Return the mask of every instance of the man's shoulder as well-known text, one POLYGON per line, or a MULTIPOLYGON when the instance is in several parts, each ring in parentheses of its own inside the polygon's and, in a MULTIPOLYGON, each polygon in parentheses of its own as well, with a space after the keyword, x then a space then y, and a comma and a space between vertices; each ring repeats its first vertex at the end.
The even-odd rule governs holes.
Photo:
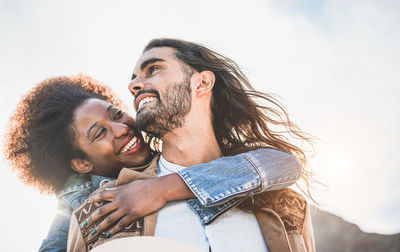
POLYGON ((258 210, 262 211, 267 209, 272 211, 277 214, 282 221, 285 227, 286 231, 291 231, 296 230, 300 232, 302 229, 307 217, 307 213, 308 203, 306 199, 299 193, 289 188, 279 190, 266 192, 255 195, 251 198, 246 199, 241 205, 241 208, 245 209, 258 210))

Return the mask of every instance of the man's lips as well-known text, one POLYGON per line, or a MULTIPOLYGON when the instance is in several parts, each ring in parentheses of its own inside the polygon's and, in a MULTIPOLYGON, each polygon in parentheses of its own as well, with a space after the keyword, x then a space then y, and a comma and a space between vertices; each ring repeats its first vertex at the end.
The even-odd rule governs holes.
POLYGON ((154 90, 144 90, 142 91, 138 91, 140 92, 136 95, 134 103, 135 110, 137 111, 139 110, 139 106, 140 102, 144 99, 153 97, 158 98, 158 92, 154 90))

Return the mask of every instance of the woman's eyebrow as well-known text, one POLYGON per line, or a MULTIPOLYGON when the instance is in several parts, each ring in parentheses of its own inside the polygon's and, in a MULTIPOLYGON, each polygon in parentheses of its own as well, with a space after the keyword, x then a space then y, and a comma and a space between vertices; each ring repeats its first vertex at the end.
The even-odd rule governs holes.
POLYGON ((86 134, 88 139, 89 137, 90 132, 96 125, 97 127, 97 122, 92 125, 90 127, 87 131, 86 134))
MULTIPOLYGON (((86 133, 87 137, 88 139, 89 137, 90 131, 95 127, 96 127, 98 123, 96 121, 94 124, 90 126, 86 133)), ((109 105, 106 110, 106 114, 107 113, 113 108, 113 105, 109 105)))

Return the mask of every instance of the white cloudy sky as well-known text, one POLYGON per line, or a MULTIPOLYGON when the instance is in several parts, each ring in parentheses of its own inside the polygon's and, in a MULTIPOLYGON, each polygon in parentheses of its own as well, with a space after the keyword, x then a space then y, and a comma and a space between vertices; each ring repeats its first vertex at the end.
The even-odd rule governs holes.
MULTIPOLYGON (((326 0, 202 1, 177 0, 173 1, 102 1, 98 0, 80 1, 30 1, 0 0, 0 81, 2 89, 0 93, 0 132, 3 136, 6 123, 19 98, 32 86, 47 77, 74 74, 81 72, 91 75, 109 85, 129 104, 131 99, 127 91, 127 84, 134 64, 146 42, 155 37, 174 37, 203 43, 231 57, 243 67, 257 89, 278 94, 293 118, 303 129, 322 139, 316 144, 317 154, 310 159, 310 165, 319 180, 326 184, 330 189, 313 192, 323 208, 359 225, 365 232, 400 233, 400 169, 399 145, 400 103, 399 95, 400 55, 400 5, 398 1, 342 0, 326 0)), ((45 236, 56 208, 56 199, 52 196, 40 195, 36 190, 21 184, 2 158, 1 182, 2 202, 0 221, 2 225, 0 251, 25 251, 37 249, 45 236)))

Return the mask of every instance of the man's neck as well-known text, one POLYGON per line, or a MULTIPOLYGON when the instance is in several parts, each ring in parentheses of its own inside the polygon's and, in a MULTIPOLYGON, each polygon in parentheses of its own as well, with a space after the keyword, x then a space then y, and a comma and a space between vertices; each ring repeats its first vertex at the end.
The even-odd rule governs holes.
POLYGON ((166 134, 162 139, 163 143, 162 152, 163 157, 168 161, 186 167, 202 163, 209 162, 222 156, 222 154, 214 133, 211 122, 200 122, 197 120, 190 120, 190 115, 184 126, 166 134))

